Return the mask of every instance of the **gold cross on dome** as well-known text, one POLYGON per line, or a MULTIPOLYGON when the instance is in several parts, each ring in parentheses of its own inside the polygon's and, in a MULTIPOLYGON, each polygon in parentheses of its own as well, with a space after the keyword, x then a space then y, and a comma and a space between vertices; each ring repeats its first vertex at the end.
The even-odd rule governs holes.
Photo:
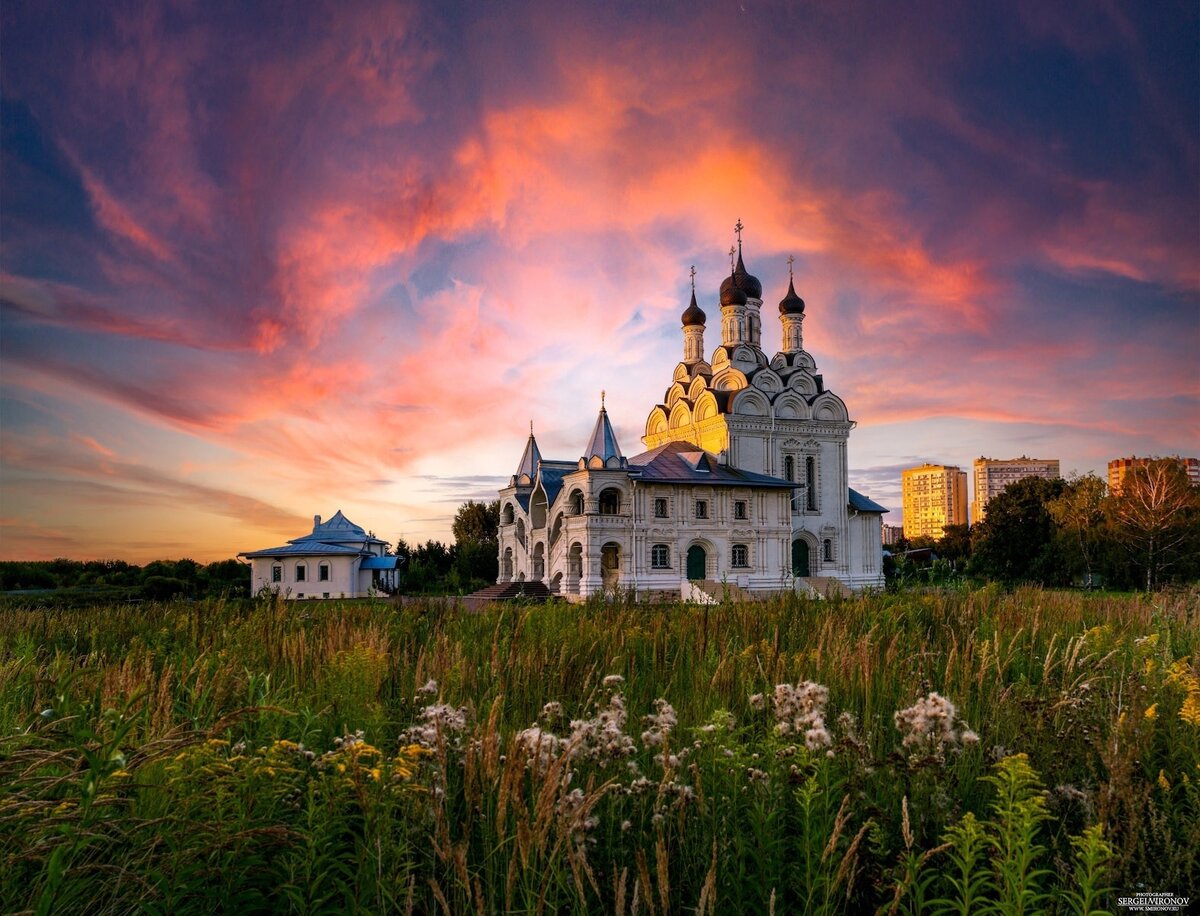
POLYGON ((735 232, 737 236, 737 241, 740 246, 742 240, 741 235, 744 226, 742 222, 739 217, 735 225, 735 232))
POLYGON ((731 273, 735 270, 735 257, 737 253, 737 249, 732 245, 729 251, 731 269, 731 273))
POLYGON ((789 280, 793 280, 793 266, 795 259, 793 255, 789 255, 787 262, 789 265, 789 280))

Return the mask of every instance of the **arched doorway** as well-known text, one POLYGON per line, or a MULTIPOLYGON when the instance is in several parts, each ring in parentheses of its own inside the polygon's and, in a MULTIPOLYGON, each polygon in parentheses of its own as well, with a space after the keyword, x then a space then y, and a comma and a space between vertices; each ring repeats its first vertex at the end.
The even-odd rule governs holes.
POLYGON ((706 576, 706 562, 707 558, 705 548, 697 543, 688 548, 686 568, 687 568, 687 578, 690 580, 703 580, 706 576))
POLYGON ((806 541, 802 538, 798 538, 792 542, 792 572, 794 577, 807 577, 811 575, 811 570, 809 556, 809 547, 806 541))
POLYGON ((616 588, 619 582, 620 574, 620 545, 614 542, 610 542, 603 545, 601 553, 601 568, 602 586, 605 591, 610 591, 616 588))

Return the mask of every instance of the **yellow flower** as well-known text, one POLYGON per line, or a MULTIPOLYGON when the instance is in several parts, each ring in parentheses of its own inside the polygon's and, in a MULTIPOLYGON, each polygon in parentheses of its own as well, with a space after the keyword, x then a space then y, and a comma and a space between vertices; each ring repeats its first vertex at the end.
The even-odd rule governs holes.
POLYGON ((1180 717, 1182 721, 1194 726, 1200 727, 1200 689, 1196 690, 1190 690, 1180 710, 1180 717))
POLYGON ((1187 690, 1200 689, 1200 680, 1191 674, 1188 658, 1182 658, 1175 661, 1167 671, 1166 683, 1180 686, 1187 690))
POLYGON ((1145 710, 1144 715, 1145 719, 1154 720, 1157 716, 1157 702, 1145 710))
POLYGON ((1171 787, 1169 780, 1165 776, 1164 771, 1160 769, 1157 782, 1160 787, 1165 791, 1169 791, 1171 787))
POLYGON ((377 767, 369 769, 368 774, 372 780, 378 781, 381 776, 381 769, 377 767))
POLYGON ((339 774, 345 773, 346 769, 346 765, 343 763, 338 763, 336 769, 339 774))

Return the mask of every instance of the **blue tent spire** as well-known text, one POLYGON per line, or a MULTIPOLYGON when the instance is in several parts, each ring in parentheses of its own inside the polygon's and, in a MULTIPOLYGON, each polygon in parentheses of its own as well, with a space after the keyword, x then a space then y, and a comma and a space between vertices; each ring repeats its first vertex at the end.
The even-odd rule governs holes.
POLYGON ((605 395, 602 391, 602 404, 597 421, 586 449, 584 457, 588 459, 598 457, 606 462, 611 458, 622 459, 622 455, 604 405, 605 395))
POLYGON ((538 465, 542 459, 533 433, 532 420, 530 426, 530 433, 515 476, 518 480, 524 475, 532 479, 536 473, 538 465))

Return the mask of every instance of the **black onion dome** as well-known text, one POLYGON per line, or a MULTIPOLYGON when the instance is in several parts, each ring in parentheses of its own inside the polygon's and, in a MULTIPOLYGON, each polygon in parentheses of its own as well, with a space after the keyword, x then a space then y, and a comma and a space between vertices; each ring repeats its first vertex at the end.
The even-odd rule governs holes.
POLYGON ((721 287, 720 301, 721 307, 734 305, 743 306, 747 303, 747 294, 738 286, 733 283, 731 278, 726 278, 721 287))
POLYGON ((758 278, 748 273, 744 265, 741 253, 739 252, 736 267, 731 277, 727 277, 722 283, 721 292, 723 299, 727 288, 736 286, 743 291, 748 298, 762 299, 762 285, 758 278))
POLYGON ((779 311, 781 315, 790 314, 803 314, 805 309, 805 303, 796 293, 794 289, 793 281, 789 279, 789 286, 787 294, 779 303, 779 311))
POLYGON ((686 310, 682 313, 681 319, 683 326, 701 326, 705 325, 706 315, 704 311, 698 307, 694 290, 693 290, 690 304, 686 310))

